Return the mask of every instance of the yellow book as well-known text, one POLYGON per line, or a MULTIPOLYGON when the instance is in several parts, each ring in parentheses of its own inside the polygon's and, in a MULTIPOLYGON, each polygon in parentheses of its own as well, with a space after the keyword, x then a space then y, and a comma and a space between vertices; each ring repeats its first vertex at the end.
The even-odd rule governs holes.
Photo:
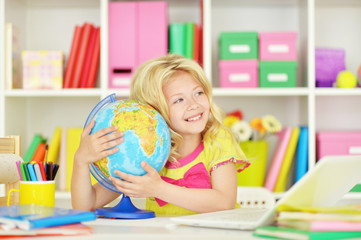
MULTIPOLYGON (((81 135, 83 128, 79 127, 77 128, 68 128, 67 130, 66 143, 66 190, 69 191, 71 190, 71 182, 72 174, 73 170, 74 156, 78 148, 80 143, 81 135)), ((91 175, 92 184, 94 184, 97 182, 91 175)))
POLYGON ((50 162, 57 163, 58 161, 61 138, 61 135, 62 131, 61 127, 56 127, 54 131, 52 139, 49 146, 48 153, 48 162, 50 162))
POLYGON ((74 156, 79 146, 81 137, 81 134, 83 130, 81 127, 77 127, 79 128, 68 128, 67 130, 66 145, 66 190, 70 192, 71 186, 71 181, 73 168, 74 156))
POLYGON ((289 173, 297 144, 300 131, 300 127, 293 127, 289 143, 286 151, 280 171, 275 187, 274 192, 284 192, 286 189, 287 178, 289 173))

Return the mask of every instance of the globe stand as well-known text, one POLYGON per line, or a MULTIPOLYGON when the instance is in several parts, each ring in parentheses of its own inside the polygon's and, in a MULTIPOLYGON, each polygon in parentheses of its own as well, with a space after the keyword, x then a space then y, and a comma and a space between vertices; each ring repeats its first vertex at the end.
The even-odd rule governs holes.
POLYGON ((126 219, 139 219, 154 218, 156 214, 152 211, 145 210, 141 210, 135 207, 129 197, 123 194, 122 198, 119 203, 115 206, 113 207, 109 207, 97 208, 95 212, 98 216, 113 218, 126 219))

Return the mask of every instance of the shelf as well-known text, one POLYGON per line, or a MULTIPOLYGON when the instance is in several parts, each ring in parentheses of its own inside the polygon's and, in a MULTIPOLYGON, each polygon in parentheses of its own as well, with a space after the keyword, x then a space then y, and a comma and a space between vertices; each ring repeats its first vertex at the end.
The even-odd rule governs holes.
POLYGON ((318 96, 361 96, 361 88, 354 88, 350 89, 342 88, 344 89, 338 88, 316 88, 315 91, 315 95, 318 96))
POLYGON ((214 96, 307 96, 308 94, 308 89, 306 88, 237 88, 214 88, 213 91, 214 96))
POLYGON ((15 90, 6 90, 5 92, 5 96, 8 97, 85 97, 83 96, 90 97, 88 96, 100 97, 101 93, 100 89, 72 89, 50 90, 29 90, 17 89, 15 90))

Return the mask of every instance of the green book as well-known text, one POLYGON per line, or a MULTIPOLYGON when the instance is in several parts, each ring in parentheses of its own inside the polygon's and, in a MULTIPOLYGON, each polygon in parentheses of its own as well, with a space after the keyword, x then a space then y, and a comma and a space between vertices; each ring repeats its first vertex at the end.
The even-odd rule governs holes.
POLYGON ((266 226, 262 227, 257 227, 253 234, 253 235, 259 237, 271 238, 278 239, 301 240, 330 240, 343 239, 356 238, 361 237, 361 231, 330 231, 326 232, 322 231, 317 232, 315 231, 307 231, 290 228, 285 227, 273 226, 266 226))
POLYGON ((171 53, 175 53, 184 56, 186 55, 185 48, 185 34, 186 28, 184 23, 174 23, 169 25, 169 52, 171 53))
POLYGON ((185 57, 189 59, 193 59, 194 43, 194 23, 192 22, 186 22, 185 25, 185 57))

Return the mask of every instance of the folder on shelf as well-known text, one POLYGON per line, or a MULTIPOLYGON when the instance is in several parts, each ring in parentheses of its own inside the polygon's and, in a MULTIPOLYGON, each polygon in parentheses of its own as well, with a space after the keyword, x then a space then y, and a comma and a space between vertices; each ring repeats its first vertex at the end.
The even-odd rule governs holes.
POLYGON ((91 35, 93 31, 94 27, 94 25, 89 23, 85 23, 83 26, 83 33, 80 41, 78 57, 76 61, 74 75, 71 87, 74 88, 79 88, 81 83, 81 77, 84 70, 84 64, 86 59, 86 55, 88 50, 88 46, 90 42, 91 35))
POLYGON ((98 73, 99 68, 100 54, 100 27, 97 27, 96 30, 95 42, 94 47, 92 54, 89 71, 86 87, 87 88, 94 88, 98 73))
POLYGON ((194 43, 194 25, 196 25, 192 22, 186 22, 185 25, 185 54, 184 56, 189 59, 193 59, 194 43))
POLYGON ((292 130, 291 136, 288 145, 287 149, 285 153, 282 165, 277 179, 275 187, 274 192, 283 192, 286 190, 286 186, 288 177, 292 163, 294 156, 295 150, 298 142, 300 129, 299 127, 294 127, 292 130))
POLYGON ((285 127, 281 132, 279 135, 279 140, 273 156, 272 161, 267 174, 265 182, 265 186, 268 190, 273 191, 275 187, 283 161, 288 145, 291 135, 292 131, 292 127, 285 127))
POLYGON ((186 52, 185 47, 185 30, 186 32, 185 24, 183 23, 173 23, 169 25, 169 52, 172 53, 178 54, 184 56, 185 56, 186 52))
POLYGON ((79 53, 79 50, 83 32, 83 27, 81 26, 76 25, 74 31, 73 38, 69 55, 66 67, 64 79, 63 88, 71 88, 73 84, 74 73, 75 71, 75 66, 76 66, 79 53))
POLYGON ((89 41, 86 52, 85 57, 83 68, 81 75, 80 81, 79 88, 86 88, 90 70, 90 66, 92 58, 93 53, 95 49, 96 40, 97 28, 93 27, 91 31, 89 41))
POLYGON ((308 132, 308 128, 307 126, 303 126, 300 130, 300 134, 297 149, 296 172, 295 170, 295 182, 296 182, 304 176, 308 170, 308 139, 309 135, 308 132))

